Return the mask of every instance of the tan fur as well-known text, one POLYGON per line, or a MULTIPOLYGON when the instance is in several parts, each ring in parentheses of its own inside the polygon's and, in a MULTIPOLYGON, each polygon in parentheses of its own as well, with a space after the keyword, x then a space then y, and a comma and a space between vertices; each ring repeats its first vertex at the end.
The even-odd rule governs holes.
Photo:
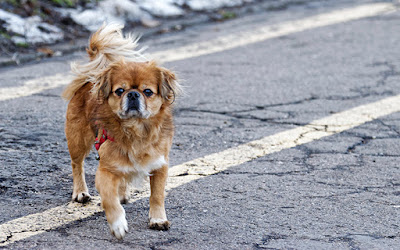
POLYGON ((165 230, 169 228, 164 206, 164 189, 168 173, 168 158, 174 132, 172 109, 171 105, 176 95, 180 94, 181 90, 174 74, 168 70, 160 67, 154 62, 145 62, 135 61, 129 55, 139 56, 138 52, 128 53, 129 48, 136 47, 136 40, 122 38, 121 31, 113 27, 104 26, 92 36, 88 50, 91 61, 86 68, 79 71, 75 79, 64 91, 64 97, 70 100, 67 111, 65 129, 71 160, 73 175, 73 200, 80 202, 86 202, 90 197, 84 176, 83 161, 89 152, 93 144, 96 131, 101 128, 106 130, 109 135, 113 137, 114 141, 108 140, 101 146, 99 151, 100 159, 95 181, 102 200, 102 204, 112 233, 118 238, 122 238, 127 230, 124 210, 120 203, 127 202, 127 187, 129 182, 142 178, 151 173, 150 222, 150 228, 161 230, 165 230), (133 102, 128 96, 133 93, 138 93, 141 108, 138 112, 130 106, 133 102), (119 87, 125 90, 120 97, 115 92, 119 87), (152 90, 154 95, 146 96, 145 90, 152 90), (94 67, 90 72, 89 67, 94 67))

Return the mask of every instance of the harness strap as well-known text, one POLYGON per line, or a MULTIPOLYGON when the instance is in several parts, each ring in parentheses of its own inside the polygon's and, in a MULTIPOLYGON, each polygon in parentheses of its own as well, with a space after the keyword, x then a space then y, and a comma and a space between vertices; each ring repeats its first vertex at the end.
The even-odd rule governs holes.
POLYGON ((97 131, 96 139, 95 140, 95 144, 94 144, 97 151, 99 150, 101 145, 107 140, 114 141, 114 138, 108 135, 106 130, 101 128, 97 131))

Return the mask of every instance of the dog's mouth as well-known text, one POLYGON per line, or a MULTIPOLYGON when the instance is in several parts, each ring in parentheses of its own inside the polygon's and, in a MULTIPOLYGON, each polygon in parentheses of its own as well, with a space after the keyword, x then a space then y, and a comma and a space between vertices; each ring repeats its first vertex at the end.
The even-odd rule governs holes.
POLYGON ((149 112, 146 110, 145 110, 142 112, 141 112, 137 110, 130 110, 126 111, 122 110, 119 113, 118 111, 118 116, 122 119, 128 119, 135 118, 146 119, 150 117, 150 112, 149 112))

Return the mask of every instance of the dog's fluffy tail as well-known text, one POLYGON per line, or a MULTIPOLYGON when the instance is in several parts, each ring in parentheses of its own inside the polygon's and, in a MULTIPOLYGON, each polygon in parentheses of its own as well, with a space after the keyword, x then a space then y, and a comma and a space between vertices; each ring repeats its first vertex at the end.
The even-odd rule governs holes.
POLYGON ((110 24, 108 25, 104 25, 95 33, 91 36, 87 50, 90 60, 88 63, 83 64, 79 64, 75 62, 71 63, 71 70, 76 76, 74 80, 66 87, 62 95, 65 100, 70 100, 79 89, 84 85, 89 82, 96 84, 100 81, 101 74, 108 65, 118 60, 133 61, 148 61, 142 54, 143 49, 139 50, 135 50, 138 45, 138 37, 130 34, 125 37, 122 34, 123 25, 115 24, 110 24))

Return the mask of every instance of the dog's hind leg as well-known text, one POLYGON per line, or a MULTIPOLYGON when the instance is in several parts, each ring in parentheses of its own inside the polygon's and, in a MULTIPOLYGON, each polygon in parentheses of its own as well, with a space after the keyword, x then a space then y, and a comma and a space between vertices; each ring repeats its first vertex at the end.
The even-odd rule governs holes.
POLYGON ((77 202, 84 203, 90 200, 90 196, 88 190, 85 179, 84 166, 84 159, 89 153, 93 144, 94 140, 94 136, 92 131, 89 125, 84 125, 79 122, 80 121, 75 119, 69 120, 67 116, 66 126, 65 130, 68 143, 69 153, 70 151, 72 169, 73 181, 73 189, 72 200, 77 202))
POLYGON ((127 204, 129 200, 129 185, 125 179, 121 179, 121 181, 119 187, 118 193, 121 205, 122 204, 127 204))

